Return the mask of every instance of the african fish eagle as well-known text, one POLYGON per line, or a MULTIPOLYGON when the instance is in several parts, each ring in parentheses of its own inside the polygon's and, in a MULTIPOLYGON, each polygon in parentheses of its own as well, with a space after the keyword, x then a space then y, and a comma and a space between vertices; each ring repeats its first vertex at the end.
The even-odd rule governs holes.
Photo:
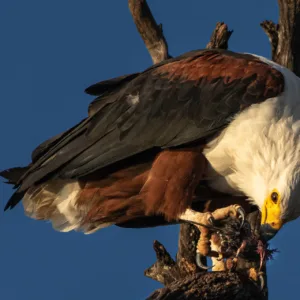
POLYGON ((241 54, 223 50, 196 50, 154 65, 142 72, 124 76, 97 83, 87 88, 86 92, 97 97, 89 106, 88 117, 70 129, 44 142, 33 151, 31 163, 26 167, 7 169, 0 174, 17 188, 4 209, 12 208, 22 199, 26 215, 39 220, 50 220, 54 228, 60 231, 76 230, 91 233, 105 226, 130 224, 133 220, 142 220, 143 226, 154 226, 153 221, 158 215, 168 222, 192 221, 203 220, 203 213, 196 212, 191 208, 197 186, 204 180, 214 190, 233 195, 243 195, 259 207, 262 213, 262 230, 270 238, 287 222, 300 216, 300 80, 291 71, 264 58, 249 54, 241 54))

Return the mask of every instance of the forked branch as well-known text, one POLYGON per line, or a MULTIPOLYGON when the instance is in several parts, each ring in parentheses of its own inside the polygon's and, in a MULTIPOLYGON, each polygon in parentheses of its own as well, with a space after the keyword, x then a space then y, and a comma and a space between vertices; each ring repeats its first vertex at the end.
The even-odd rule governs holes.
POLYGON ((288 68, 294 72, 298 76, 300 76, 300 6, 300 0, 278 0, 279 8, 279 20, 278 25, 271 21, 265 21, 260 24, 268 36, 270 40, 272 49, 272 59, 279 64, 288 68))
POLYGON ((277 50, 278 46, 278 33, 279 25, 270 20, 265 20, 260 24, 263 29, 269 38, 270 43, 271 45, 272 53, 272 57, 275 57, 276 55, 277 50))
POLYGON ((170 57, 168 51, 168 46, 165 38, 163 33, 162 26, 157 24, 146 1, 147 0, 129 0, 129 8, 137 28, 150 54, 154 64, 162 61, 170 57))
POLYGON ((228 47, 228 41, 230 38, 233 32, 233 30, 228 30, 228 26, 223 22, 218 22, 216 25, 216 27, 212 34, 209 42, 206 47, 206 48, 211 49, 215 48, 222 49, 227 49, 228 47))

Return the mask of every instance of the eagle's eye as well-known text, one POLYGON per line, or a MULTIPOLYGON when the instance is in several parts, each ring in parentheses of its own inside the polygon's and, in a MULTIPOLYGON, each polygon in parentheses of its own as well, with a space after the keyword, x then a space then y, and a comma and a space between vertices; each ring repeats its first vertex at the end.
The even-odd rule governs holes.
POLYGON ((278 202, 279 196, 277 192, 272 192, 271 196, 271 200, 276 204, 278 202))

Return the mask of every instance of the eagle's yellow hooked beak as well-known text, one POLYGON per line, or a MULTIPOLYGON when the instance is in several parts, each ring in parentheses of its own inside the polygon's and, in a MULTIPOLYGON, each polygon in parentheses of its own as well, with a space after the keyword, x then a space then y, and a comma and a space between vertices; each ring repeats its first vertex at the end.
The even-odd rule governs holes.
POLYGON ((280 195, 277 190, 273 190, 271 194, 265 199, 264 205, 262 209, 261 229, 261 233, 262 237, 266 240, 269 240, 274 237, 279 230, 282 226, 283 225, 283 221, 281 219, 280 195))

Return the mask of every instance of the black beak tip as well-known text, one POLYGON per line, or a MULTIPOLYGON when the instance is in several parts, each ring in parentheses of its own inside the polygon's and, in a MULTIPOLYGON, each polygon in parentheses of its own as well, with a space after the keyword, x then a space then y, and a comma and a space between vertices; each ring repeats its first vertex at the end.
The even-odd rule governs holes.
POLYGON ((261 237, 262 239, 266 241, 266 242, 270 240, 277 234, 278 230, 274 229, 270 224, 262 224, 261 227, 260 231, 261 237))

